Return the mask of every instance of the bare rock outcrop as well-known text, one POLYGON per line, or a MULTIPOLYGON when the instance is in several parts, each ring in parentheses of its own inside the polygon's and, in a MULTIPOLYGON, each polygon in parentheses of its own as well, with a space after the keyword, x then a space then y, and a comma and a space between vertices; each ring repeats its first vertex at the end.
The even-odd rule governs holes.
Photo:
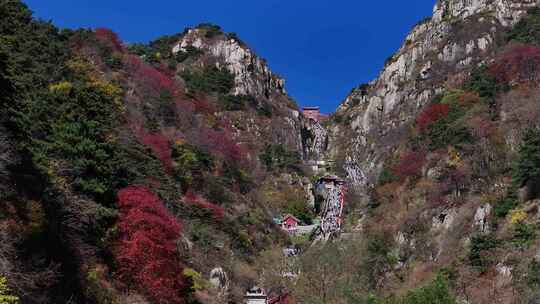
POLYGON ((382 168, 385 157, 407 133, 407 128, 413 121, 419 111, 433 97, 447 88, 451 88, 464 79, 473 68, 492 55, 496 46, 500 44, 505 29, 519 21, 529 8, 538 4, 538 0, 439 0, 433 9, 433 17, 422 21, 413 28, 396 54, 389 59, 378 78, 353 90, 340 106, 335 115, 342 122, 333 125, 330 130, 331 155, 343 163, 343 168, 351 182, 359 188, 366 188, 373 184, 382 168))

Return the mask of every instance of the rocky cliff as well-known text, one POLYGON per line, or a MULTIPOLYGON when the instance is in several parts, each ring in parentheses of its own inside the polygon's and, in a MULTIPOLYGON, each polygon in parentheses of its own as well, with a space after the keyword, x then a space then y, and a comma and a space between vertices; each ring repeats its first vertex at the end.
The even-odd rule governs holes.
POLYGON ((116 303, 213 304, 241 302, 246 290, 256 284, 267 288, 272 299, 295 297, 302 303, 493 303, 538 303, 540 286, 540 207, 540 106, 540 9, 528 10, 539 3, 529 0, 440 0, 435 6, 433 16, 417 24, 375 81, 355 88, 329 120, 318 122, 319 114, 306 119, 284 89, 284 81, 237 36, 208 23, 146 44, 125 45, 112 30, 62 30, 36 19, 21 1, 0 0, 0 82, 2 107, 0 117, 0 299, 11 303, 116 303), (292 213, 294 222, 310 229, 320 221, 319 238, 329 242, 313 242, 318 236, 292 235, 280 230, 280 217, 292 213), (333 180, 327 189, 314 181, 333 180), (347 184, 326 174, 348 178, 347 184))
POLYGON ((467 76, 473 68, 482 62, 488 61, 493 52, 500 43, 504 30, 518 22, 528 9, 538 4, 535 0, 512 1, 508 0, 439 0, 433 10, 433 17, 423 20, 413 28, 398 51, 389 59, 378 78, 368 84, 355 88, 339 107, 336 114, 341 122, 330 127, 332 152, 334 157, 342 161, 344 170, 352 182, 364 189, 373 183, 380 172, 385 158, 392 150, 407 131, 407 127, 411 124, 419 110, 429 102, 431 98, 444 90, 457 87, 467 76))
POLYGON ((197 67, 214 66, 228 70, 234 76, 234 85, 231 92, 234 96, 246 97, 252 100, 252 105, 264 115, 251 115, 247 112, 236 111, 223 114, 231 120, 231 126, 240 140, 254 146, 262 147, 270 142, 282 144, 288 148, 300 152, 304 159, 317 157, 321 153, 313 150, 321 150, 325 140, 321 134, 324 130, 316 127, 315 123, 304 117, 294 101, 289 97, 285 89, 285 80, 271 71, 265 60, 260 57, 233 33, 224 33, 216 26, 203 24, 195 28, 189 29, 182 34, 179 39, 172 44, 172 54, 186 53, 195 50, 199 53, 198 58, 188 64, 179 64, 179 71, 189 70, 197 67))
POLYGON ((172 52, 175 54, 182 51, 186 51, 190 46, 209 53, 216 58, 222 58, 224 67, 234 74, 235 80, 234 94, 239 95, 253 95, 259 97, 264 96, 268 98, 274 94, 278 94, 287 95, 284 87, 285 82, 282 78, 274 74, 268 67, 265 61, 253 53, 253 51, 237 38, 232 36, 221 37, 217 38, 213 37, 208 37, 204 29, 196 28, 187 31, 173 48, 172 52))

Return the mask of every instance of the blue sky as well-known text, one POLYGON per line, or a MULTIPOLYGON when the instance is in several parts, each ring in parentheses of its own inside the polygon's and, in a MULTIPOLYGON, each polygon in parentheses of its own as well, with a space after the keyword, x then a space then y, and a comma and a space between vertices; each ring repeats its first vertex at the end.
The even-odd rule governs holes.
POLYGON ((209 21, 219 25, 227 32, 235 32, 261 56, 267 60, 272 70, 286 79, 286 87, 292 97, 301 105, 319 105, 325 113, 333 112, 353 87, 373 79, 378 75, 386 58, 398 49, 407 33, 416 22, 431 14, 435 0, 397 0, 377 1, 355 0, 236 0, 232 1, 216 0, 195 0, 191 1, 173 0, 156 0, 150 1, 136 0, 124 1, 102 0, 25 0, 38 18, 53 21, 57 26, 72 28, 84 27, 88 28, 107 27, 118 33, 125 42, 144 42, 166 34, 181 32, 186 27, 209 21))

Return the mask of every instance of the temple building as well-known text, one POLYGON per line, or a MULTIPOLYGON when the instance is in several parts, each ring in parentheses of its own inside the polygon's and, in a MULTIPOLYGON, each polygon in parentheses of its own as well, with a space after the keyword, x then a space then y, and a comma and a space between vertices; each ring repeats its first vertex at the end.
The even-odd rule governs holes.
POLYGON ((305 117, 313 120, 317 122, 319 122, 321 117, 320 108, 321 107, 303 107, 303 111, 302 112, 305 117))
POLYGON ((245 304, 268 304, 268 297, 264 289, 257 286, 255 286, 247 291, 245 296, 244 298, 245 300, 245 304))

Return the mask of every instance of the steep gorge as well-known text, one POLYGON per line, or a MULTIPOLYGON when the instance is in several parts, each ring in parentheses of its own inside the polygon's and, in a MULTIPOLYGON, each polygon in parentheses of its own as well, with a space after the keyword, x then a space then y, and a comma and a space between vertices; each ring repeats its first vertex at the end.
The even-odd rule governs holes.
POLYGON ((540 72, 540 41, 538 0, 438 0, 432 16, 416 25, 376 79, 353 90, 331 117, 320 122, 305 116, 285 90, 285 81, 233 33, 225 33, 217 25, 205 24, 144 44, 125 45, 110 29, 61 31, 48 23, 33 19, 25 5, 18 1, 0 0, 0 79, 2 91, 0 181, 0 299, 11 292, 23 303, 239 303, 252 285, 261 284, 273 299, 311 303, 534 303, 540 299, 540 244, 536 236, 539 225, 540 135, 538 131, 540 72), (302 224, 320 226, 313 235, 294 235, 280 228, 275 219, 290 213, 302 224))

